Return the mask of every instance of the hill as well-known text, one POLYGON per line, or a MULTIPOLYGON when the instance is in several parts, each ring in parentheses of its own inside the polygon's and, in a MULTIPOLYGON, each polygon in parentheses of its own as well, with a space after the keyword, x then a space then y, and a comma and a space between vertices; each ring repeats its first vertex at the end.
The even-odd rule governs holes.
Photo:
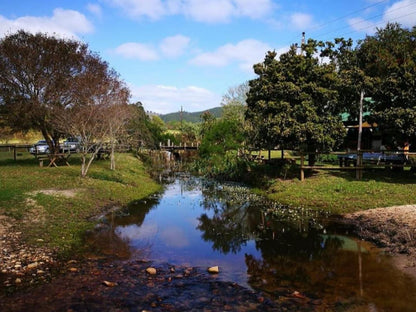
MULTIPOLYGON (((222 113, 222 107, 216 107, 214 108, 197 112, 182 112, 182 120, 185 121, 195 123, 200 122, 200 115, 205 112, 207 111, 217 118, 221 117, 222 113)), ((180 121, 181 119, 181 112, 174 112, 176 113, 172 113, 160 115, 160 118, 166 123, 174 121, 180 121)))

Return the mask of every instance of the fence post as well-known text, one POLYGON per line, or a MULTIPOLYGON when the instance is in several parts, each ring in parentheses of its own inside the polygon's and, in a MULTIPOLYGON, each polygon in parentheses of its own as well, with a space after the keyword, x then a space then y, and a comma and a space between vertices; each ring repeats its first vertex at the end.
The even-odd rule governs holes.
POLYGON ((356 172, 356 178, 357 180, 361 180, 362 178, 362 167, 363 163, 362 158, 362 153, 359 149, 359 151, 357 151, 357 155, 356 172))
POLYGON ((300 180, 303 181, 304 181, 304 156, 305 155, 301 154, 301 158, 300 169, 301 170, 300 173, 300 180))

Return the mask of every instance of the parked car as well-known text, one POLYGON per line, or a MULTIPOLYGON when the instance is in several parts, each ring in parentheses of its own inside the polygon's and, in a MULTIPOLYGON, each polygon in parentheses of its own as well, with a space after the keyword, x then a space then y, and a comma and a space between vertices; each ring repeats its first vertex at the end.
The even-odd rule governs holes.
POLYGON ((78 138, 74 137, 69 137, 71 138, 67 138, 63 143, 63 144, 61 148, 63 152, 70 152, 74 153, 79 152, 80 146, 80 142, 78 138))
MULTIPOLYGON (((398 153, 390 154, 382 152, 364 152, 362 155, 362 159, 363 163, 376 164, 378 165, 383 164, 383 165, 394 164, 402 165, 406 163, 407 159, 403 153, 398 153)), ((338 156, 339 162, 341 167, 343 166, 356 165, 357 158, 357 154, 343 154, 338 156)))
POLYGON ((29 151, 32 155, 41 154, 45 154, 49 153, 49 147, 46 141, 47 140, 40 140, 32 146, 29 150, 29 151))

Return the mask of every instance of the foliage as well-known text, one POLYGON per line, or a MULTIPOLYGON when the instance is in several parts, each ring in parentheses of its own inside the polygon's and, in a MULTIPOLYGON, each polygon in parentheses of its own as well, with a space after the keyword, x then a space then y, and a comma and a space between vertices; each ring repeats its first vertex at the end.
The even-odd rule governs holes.
POLYGON ((129 144, 137 150, 142 146, 153 146, 154 142, 152 135, 149 128, 148 128, 149 118, 145 111, 141 102, 137 102, 129 105, 130 117, 127 123, 126 128, 126 136, 127 144, 129 144))
POLYGON ((200 131, 200 135, 201 139, 203 139, 207 132, 210 131, 211 127, 215 124, 216 118, 215 116, 208 111, 204 112, 200 115, 201 122, 200 131))
POLYGON ((160 143, 165 144, 166 144, 169 139, 172 143, 178 144, 179 142, 176 138, 172 133, 166 132, 166 126, 162 119, 158 116, 157 115, 153 115, 149 117, 151 118, 146 119, 146 125, 147 127, 150 131, 152 137, 152 141, 148 147, 157 149, 158 148, 160 143))
POLYGON ((235 178, 245 171, 247 164, 245 160, 239 156, 239 151, 245 138, 242 130, 237 121, 233 120, 222 120, 212 121, 203 138, 199 150, 199 154, 201 158, 199 165, 205 175, 226 178, 235 178))
POLYGON ((375 121, 377 122, 382 130, 386 130, 393 136, 392 140, 397 142, 401 147, 404 142, 409 141, 416 143, 416 66, 416 26, 409 30, 401 27, 397 24, 389 24, 383 29, 378 29, 375 35, 367 37, 359 43, 357 48, 360 64, 360 66, 372 80, 374 87, 371 96, 374 103, 372 109, 375 121))
POLYGON ((248 106, 246 116, 251 128, 250 137, 253 147, 271 149, 275 147, 301 149, 310 152, 331 150, 339 144, 344 134, 344 130, 339 113, 337 88, 339 81, 334 64, 320 63, 319 59, 315 56, 318 48, 318 42, 310 39, 302 48, 304 53, 298 54, 295 47, 291 48, 289 52, 282 54, 277 61, 275 52, 268 52, 263 63, 254 65, 254 70, 258 77, 249 82, 250 88, 247 100, 248 106))
POLYGON ((89 68, 87 60, 93 57, 86 45, 78 42, 51 37, 41 34, 33 35, 23 31, 4 37, 0 42, 0 102, 10 127, 17 131, 34 129, 39 130, 47 141, 51 150, 59 151, 59 140, 64 134, 52 125, 54 118, 55 111, 62 109, 73 103, 78 91, 76 87, 78 77, 83 75, 89 68))
MULTIPOLYGON (((81 176, 85 177, 92 162, 106 139, 110 141, 113 151, 118 134, 123 127, 127 118, 125 107, 130 96, 129 91, 116 72, 109 68, 108 64, 101 60, 99 56, 89 51, 87 45, 76 41, 61 39, 39 33, 35 35, 22 31, 15 33, 0 40, 0 104, 9 126, 15 130, 28 130, 33 129, 41 131, 52 152, 60 153, 59 139, 66 135, 80 138, 81 153, 82 157, 81 176)), ((115 165, 113 160, 111 166, 115 165)))
POLYGON ((246 103, 247 95, 249 88, 248 82, 239 85, 235 87, 229 88, 227 92, 223 97, 221 102, 223 112, 222 114, 222 118, 231 120, 234 119, 238 121, 242 124, 244 124, 245 114, 246 109, 247 105, 246 103))

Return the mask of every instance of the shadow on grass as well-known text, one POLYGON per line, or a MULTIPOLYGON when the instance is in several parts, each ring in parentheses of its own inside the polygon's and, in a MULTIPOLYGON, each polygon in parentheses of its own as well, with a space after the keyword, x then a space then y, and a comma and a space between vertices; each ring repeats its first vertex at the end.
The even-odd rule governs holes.
MULTIPOLYGON (((362 177, 361 181, 373 181, 389 183, 412 184, 416 183, 416 176, 414 171, 406 170, 400 171, 382 168, 372 168, 370 169, 363 170, 362 177)), ((357 181, 356 176, 356 170, 341 171, 332 170, 334 171, 327 171, 330 175, 350 181, 357 181)))

